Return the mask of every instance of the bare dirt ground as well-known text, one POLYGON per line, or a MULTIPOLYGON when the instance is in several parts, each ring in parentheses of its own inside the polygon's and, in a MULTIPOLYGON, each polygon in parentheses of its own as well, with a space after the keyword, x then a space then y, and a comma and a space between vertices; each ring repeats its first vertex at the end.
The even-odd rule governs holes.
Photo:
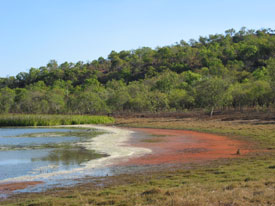
POLYGON ((128 165, 145 165, 171 163, 180 163, 201 162, 223 158, 233 158, 240 157, 247 154, 249 151, 247 142, 230 139, 228 137, 205 133, 192 131, 180 130, 162 129, 140 128, 130 128, 130 130, 147 134, 147 139, 146 137, 136 142, 134 138, 129 144, 132 145, 130 146, 147 148, 153 150, 152 154, 148 154, 137 158, 133 158, 126 162, 121 164, 128 165))
POLYGON ((0 194, 8 194, 12 192, 12 191, 24 189, 28 187, 38 185, 36 184, 41 184, 44 182, 40 181, 27 181, 25 182, 18 182, 10 183, 0 184, 0 194))

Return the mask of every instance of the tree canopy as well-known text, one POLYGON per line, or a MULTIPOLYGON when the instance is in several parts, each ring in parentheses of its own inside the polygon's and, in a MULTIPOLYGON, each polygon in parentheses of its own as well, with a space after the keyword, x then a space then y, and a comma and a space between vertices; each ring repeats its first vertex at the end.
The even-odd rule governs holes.
POLYGON ((229 29, 223 34, 217 34, 201 37, 197 40, 191 40, 187 43, 182 41, 173 45, 155 48, 144 47, 134 50, 117 52, 112 50, 106 59, 102 57, 87 63, 82 62, 72 63, 65 62, 59 65, 54 59, 46 65, 39 68, 32 68, 27 72, 22 72, 14 77, 0 78, 0 113, 57 113, 96 114, 127 111, 136 112, 182 111, 188 109, 201 108, 218 109, 230 108, 241 109, 245 107, 260 108, 274 107, 275 101, 275 32, 269 28, 255 31, 243 28, 237 32, 233 29, 229 29))

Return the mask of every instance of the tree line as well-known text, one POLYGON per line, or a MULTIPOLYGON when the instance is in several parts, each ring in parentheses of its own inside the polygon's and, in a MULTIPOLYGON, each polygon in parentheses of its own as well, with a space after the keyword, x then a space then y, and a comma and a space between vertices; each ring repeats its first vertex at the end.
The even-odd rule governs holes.
POLYGON ((59 65, 55 60, 51 60, 47 65, 39 68, 32 68, 27 72, 22 72, 14 77, 0 78, 0 113, 16 113, 81 114, 104 114, 116 112, 150 112, 191 110, 197 108, 213 110, 217 108, 221 109, 232 108, 236 109, 251 108, 274 108, 275 102, 275 33, 272 29, 250 30, 243 28, 237 32, 232 29, 228 30, 223 34, 218 34, 201 37, 197 40, 192 39, 188 42, 182 41, 173 45, 153 49, 145 47, 129 51, 111 52, 106 59, 102 57, 87 63, 82 62, 72 63, 65 62, 59 65))

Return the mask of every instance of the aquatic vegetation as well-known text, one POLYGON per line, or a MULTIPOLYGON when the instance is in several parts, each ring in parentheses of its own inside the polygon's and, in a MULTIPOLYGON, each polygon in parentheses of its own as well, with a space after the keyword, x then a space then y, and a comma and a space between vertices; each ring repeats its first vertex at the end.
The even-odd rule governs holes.
POLYGON ((4 139, 0 140, 0 150, 18 150, 41 149, 69 149, 73 148, 72 143, 76 142, 84 142, 94 137, 106 133, 101 130, 80 128, 76 129, 74 128, 70 129, 66 128, 63 132, 55 129, 48 128, 47 132, 41 132, 46 130, 39 128, 37 129, 26 129, 22 134, 18 134, 14 136, 4 136, 3 135, 4 139), (39 132, 30 132, 33 130, 37 131, 42 130, 39 132))
POLYGON ((114 122, 114 118, 105 116, 100 116, 78 115, 45 115, 23 114, 2 114, 4 115, 0 115, 0 126, 45 126, 66 125, 88 124, 103 124, 112 123, 114 122))
POLYGON ((84 138, 89 138, 94 137, 96 136, 104 133, 105 132, 93 129, 86 129, 80 128, 78 129, 74 129, 69 131, 59 132, 54 131, 52 132, 31 133, 26 133, 15 136, 16 137, 65 137, 70 136, 84 138))

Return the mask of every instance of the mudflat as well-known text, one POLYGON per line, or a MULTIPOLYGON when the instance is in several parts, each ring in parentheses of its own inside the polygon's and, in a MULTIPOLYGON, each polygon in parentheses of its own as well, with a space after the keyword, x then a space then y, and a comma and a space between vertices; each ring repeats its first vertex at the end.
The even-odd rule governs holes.
POLYGON ((199 162, 218 159, 221 158, 234 158, 246 155, 249 151, 247 142, 231 139, 225 136, 216 135, 207 133, 183 130, 160 129, 144 128, 128 128, 131 130, 144 133, 148 136, 136 142, 134 138, 128 143, 134 147, 139 147, 151 149, 152 153, 136 158, 132 158, 128 161, 121 164, 126 165, 143 165, 171 163, 176 163, 199 162))
POLYGON ((23 182, 18 182, 8 183, 0 184, 0 193, 3 194, 7 194, 13 191, 18 190, 24 189, 28 187, 38 185, 36 184, 41 184, 44 182, 40 181, 27 181, 23 182))

